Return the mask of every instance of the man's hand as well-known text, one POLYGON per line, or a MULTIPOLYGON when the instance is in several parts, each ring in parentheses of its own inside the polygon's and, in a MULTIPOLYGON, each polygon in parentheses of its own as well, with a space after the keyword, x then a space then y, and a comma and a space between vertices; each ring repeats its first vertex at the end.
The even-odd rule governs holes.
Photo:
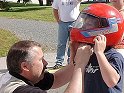
POLYGON ((75 55, 76 55, 77 50, 80 43, 78 42, 70 42, 70 62, 73 63, 75 55))
POLYGON ((83 43, 79 45, 76 53, 74 61, 75 61, 77 66, 78 65, 85 67, 87 64, 91 55, 92 55, 92 50, 91 46, 84 43, 83 43))

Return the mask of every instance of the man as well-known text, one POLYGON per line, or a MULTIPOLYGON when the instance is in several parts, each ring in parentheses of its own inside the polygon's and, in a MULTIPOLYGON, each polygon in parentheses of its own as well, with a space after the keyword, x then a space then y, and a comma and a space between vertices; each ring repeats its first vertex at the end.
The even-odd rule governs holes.
MULTIPOLYGON (((20 41, 14 44, 10 49, 7 56, 7 64, 8 72, 2 76, 0 78, 0 93, 48 93, 44 90, 47 90, 51 88, 57 88, 62 86, 68 82, 70 81, 69 85, 65 91, 64 93, 82 93, 82 75, 83 71, 81 67, 85 64, 81 62, 80 63, 80 58, 77 58, 75 61, 78 63, 75 65, 70 63, 69 65, 61 70, 58 71, 53 74, 49 74, 51 73, 45 71, 46 67, 48 63, 45 61, 43 53, 40 44, 34 41, 24 40, 22 41, 20 41), (75 85, 76 83, 76 87, 75 85)), ((80 51, 76 54, 80 55, 80 51)))
MULTIPOLYGON (((69 39, 70 33, 70 29, 73 23, 77 18, 79 14, 80 10, 79 12, 80 2, 83 0, 54 0, 52 5, 53 9, 53 12, 56 20, 59 26, 58 33, 58 41, 57 50, 56 63, 54 67, 52 68, 55 69, 62 67, 62 62, 63 64, 66 49, 67 42, 69 39)), ((68 48, 68 52, 67 51, 68 59, 68 63, 69 65, 70 53, 70 48, 68 48)), ((67 46, 68 47, 69 47, 69 45, 67 46)))

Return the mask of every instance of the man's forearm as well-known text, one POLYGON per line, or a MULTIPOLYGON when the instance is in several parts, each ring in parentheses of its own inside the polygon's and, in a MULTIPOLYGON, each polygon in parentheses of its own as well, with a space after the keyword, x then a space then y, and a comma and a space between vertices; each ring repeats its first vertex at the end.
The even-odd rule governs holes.
POLYGON ((124 5, 123 0, 111 0, 113 6, 120 11, 120 10, 124 8, 124 5))
POLYGON ((113 6, 122 14, 122 15, 124 19, 124 1, 122 0, 111 0, 113 6))
POLYGON ((57 9, 53 9, 54 16, 57 22, 59 22, 60 21, 59 16, 58 10, 57 9))
POLYGON ((83 92, 84 82, 84 70, 81 69, 83 68, 75 68, 74 73, 73 71, 73 76, 69 84, 64 93, 82 93, 83 92))
POLYGON ((59 70, 54 73, 54 82, 52 88, 53 89, 60 87, 66 84, 71 80, 73 74, 74 68, 74 66, 71 62, 70 64, 63 68, 59 70))

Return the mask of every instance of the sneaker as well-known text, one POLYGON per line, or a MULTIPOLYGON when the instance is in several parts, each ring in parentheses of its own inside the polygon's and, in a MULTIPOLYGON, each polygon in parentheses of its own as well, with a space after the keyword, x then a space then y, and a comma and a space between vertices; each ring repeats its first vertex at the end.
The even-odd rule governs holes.
POLYGON ((58 69, 62 67, 62 65, 61 64, 57 64, 52 68, 54 69, 58 69))

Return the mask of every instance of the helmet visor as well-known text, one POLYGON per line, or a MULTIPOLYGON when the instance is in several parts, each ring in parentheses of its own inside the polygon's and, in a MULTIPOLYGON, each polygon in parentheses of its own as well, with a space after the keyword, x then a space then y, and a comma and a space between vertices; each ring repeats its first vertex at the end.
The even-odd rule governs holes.
POLYGON ((109 25, 109 24, 106 19, 107 18, 102 18, 96 17, 92 15, 84 13, 81 12, 73 27, 76 28, 78 28, 82 30, 94 30, 94 29, 108 27, 109 25))

